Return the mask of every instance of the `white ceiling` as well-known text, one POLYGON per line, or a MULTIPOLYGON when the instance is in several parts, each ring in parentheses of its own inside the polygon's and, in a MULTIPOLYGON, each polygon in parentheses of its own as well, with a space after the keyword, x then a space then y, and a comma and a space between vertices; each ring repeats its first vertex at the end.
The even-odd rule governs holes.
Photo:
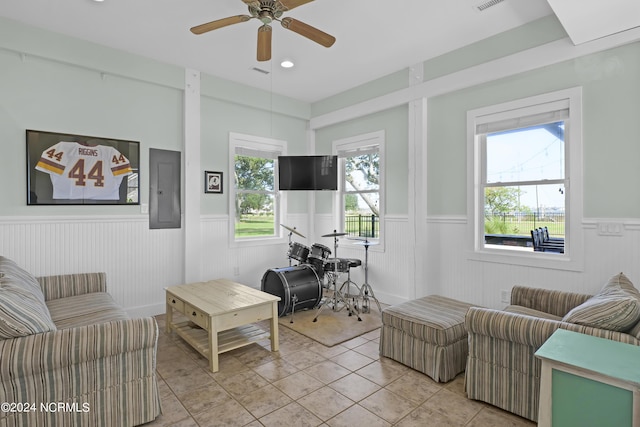
POLYGON ((488 0, 317 0, 294 9, 285 14, 322 30, 336 37, 337 41, 332 48, 325 48, 274 23, 273 28, 273 61, 259 63, 255 59, 258 21, 252 20, 197 36, 188 31, 191 26, 234 15, 247 14, 247 8, 241 0, 105 0, 101 3, 90 0, 13 0, 0 2, 0 15, 38 27, 72 36, 263 89, 308 102, 316 101, 469 44, 553 13, 547 0, 504 0, 480 13, 476 7, 488 0), (279 64, 283 58, 291 58, 297 66, 288 70, 280 69, 279 64), (272 71, 269 75, 255 72, 253 66, 272 71))

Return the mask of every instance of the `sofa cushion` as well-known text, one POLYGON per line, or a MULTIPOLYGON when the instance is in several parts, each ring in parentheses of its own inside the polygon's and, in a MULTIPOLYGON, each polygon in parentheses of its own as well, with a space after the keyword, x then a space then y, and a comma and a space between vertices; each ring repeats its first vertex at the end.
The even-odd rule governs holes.
POLYGON ((100 292, 84 294, 47 301, 47 305, 54 323, 58 329, 64 329, 109 322, 111 321, 128 319, 130 317, 126 313, 113 299, 108 293, 100 292))
POLYGON ((588 326, 615 331, 629 331, 640 319, 640 294, 630 281, 622 272, 611 278, 605 285, 600 292, 592 297, 584 303, 576 307, 564 316, 563 321, 588 326))
POLYGON ((552 314, 537 310, 531 308, 518 305, 509 305, 502 311, 518 314, 541 318, 558 321, 562 320, 562 317, 556 316, 552 314))

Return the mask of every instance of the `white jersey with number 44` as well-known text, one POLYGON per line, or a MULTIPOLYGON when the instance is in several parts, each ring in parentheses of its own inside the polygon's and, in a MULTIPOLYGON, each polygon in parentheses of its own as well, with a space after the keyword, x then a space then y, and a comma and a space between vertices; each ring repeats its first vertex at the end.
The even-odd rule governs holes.
POLYGON ((120 200, 119 188, 124 176, 132 174, 132 170, 128 159, 115 148, 110 146, 88 146, 73 142, 63 142, 58 143, 44 151, 36 166, 36 169, 49 174, 53 185, 53 199, 61 199, 120 200))

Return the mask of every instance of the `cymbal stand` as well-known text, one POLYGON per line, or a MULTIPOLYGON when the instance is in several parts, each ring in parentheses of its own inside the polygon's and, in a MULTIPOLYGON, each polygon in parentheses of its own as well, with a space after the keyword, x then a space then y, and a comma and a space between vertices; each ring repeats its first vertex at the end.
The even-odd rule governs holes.
MULTIPOLYGON (((292 238, 293 230, 291 230, 288 235, 288 243, 289 249, 291 249, 292 243, 292 238)), ((290 267, 292 265, 292 261, 290 256, 288 256, 289 264, 290 267)))
POLYGON ((381 306, 378 300, 375 296, 372 288, 369 284, 368 279, 368 249, 370 245, 369 241, 365 240, 363 245, 365 248, 365 263, 364 267, 365 275, 365 282, 362 286, 360 290, 360 295, 363 301, 362 304, 362 313, 370 313, 370 305, 369 296, 375 301, 381 314, 381 306))
MULTIPOLYGON (((327 306, 327 302, 332 302, 333 310, 336 311, 339 302, 343 302, 348 311, 350 317, 354 311, 351 307, 348 300, 342 296, 341 290, 338 289, 336 279, 338 275, 337 267, 337 263, 334 263, 333 271, 330 271, 331 275, 331 279, 330 284, 333 288, 333 296, 329 301, 325 301, 319 309, 314 318, 312 322, 316 322, 318 317, 327 306)), ((338 259, 337 255, 338 241, 336 230, 334 230, 334 251, 335 259, 338 259)), ((358 319, 361 320, 359 317, 358 315, 358 319)))

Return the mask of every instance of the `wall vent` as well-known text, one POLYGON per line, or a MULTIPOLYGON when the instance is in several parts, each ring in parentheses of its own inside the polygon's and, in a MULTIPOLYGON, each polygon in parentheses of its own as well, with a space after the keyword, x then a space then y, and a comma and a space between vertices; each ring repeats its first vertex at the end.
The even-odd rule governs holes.
POLYGON ((505 0, 489 0, 476 5, 475 4, 475 8, 480 12, 481 12, 504 1, 505 0))
POLYGON ((270 72, 266 70, 256 67, 253 67, 252 70, 262 73, 266 75, 268 75, 270 72))

